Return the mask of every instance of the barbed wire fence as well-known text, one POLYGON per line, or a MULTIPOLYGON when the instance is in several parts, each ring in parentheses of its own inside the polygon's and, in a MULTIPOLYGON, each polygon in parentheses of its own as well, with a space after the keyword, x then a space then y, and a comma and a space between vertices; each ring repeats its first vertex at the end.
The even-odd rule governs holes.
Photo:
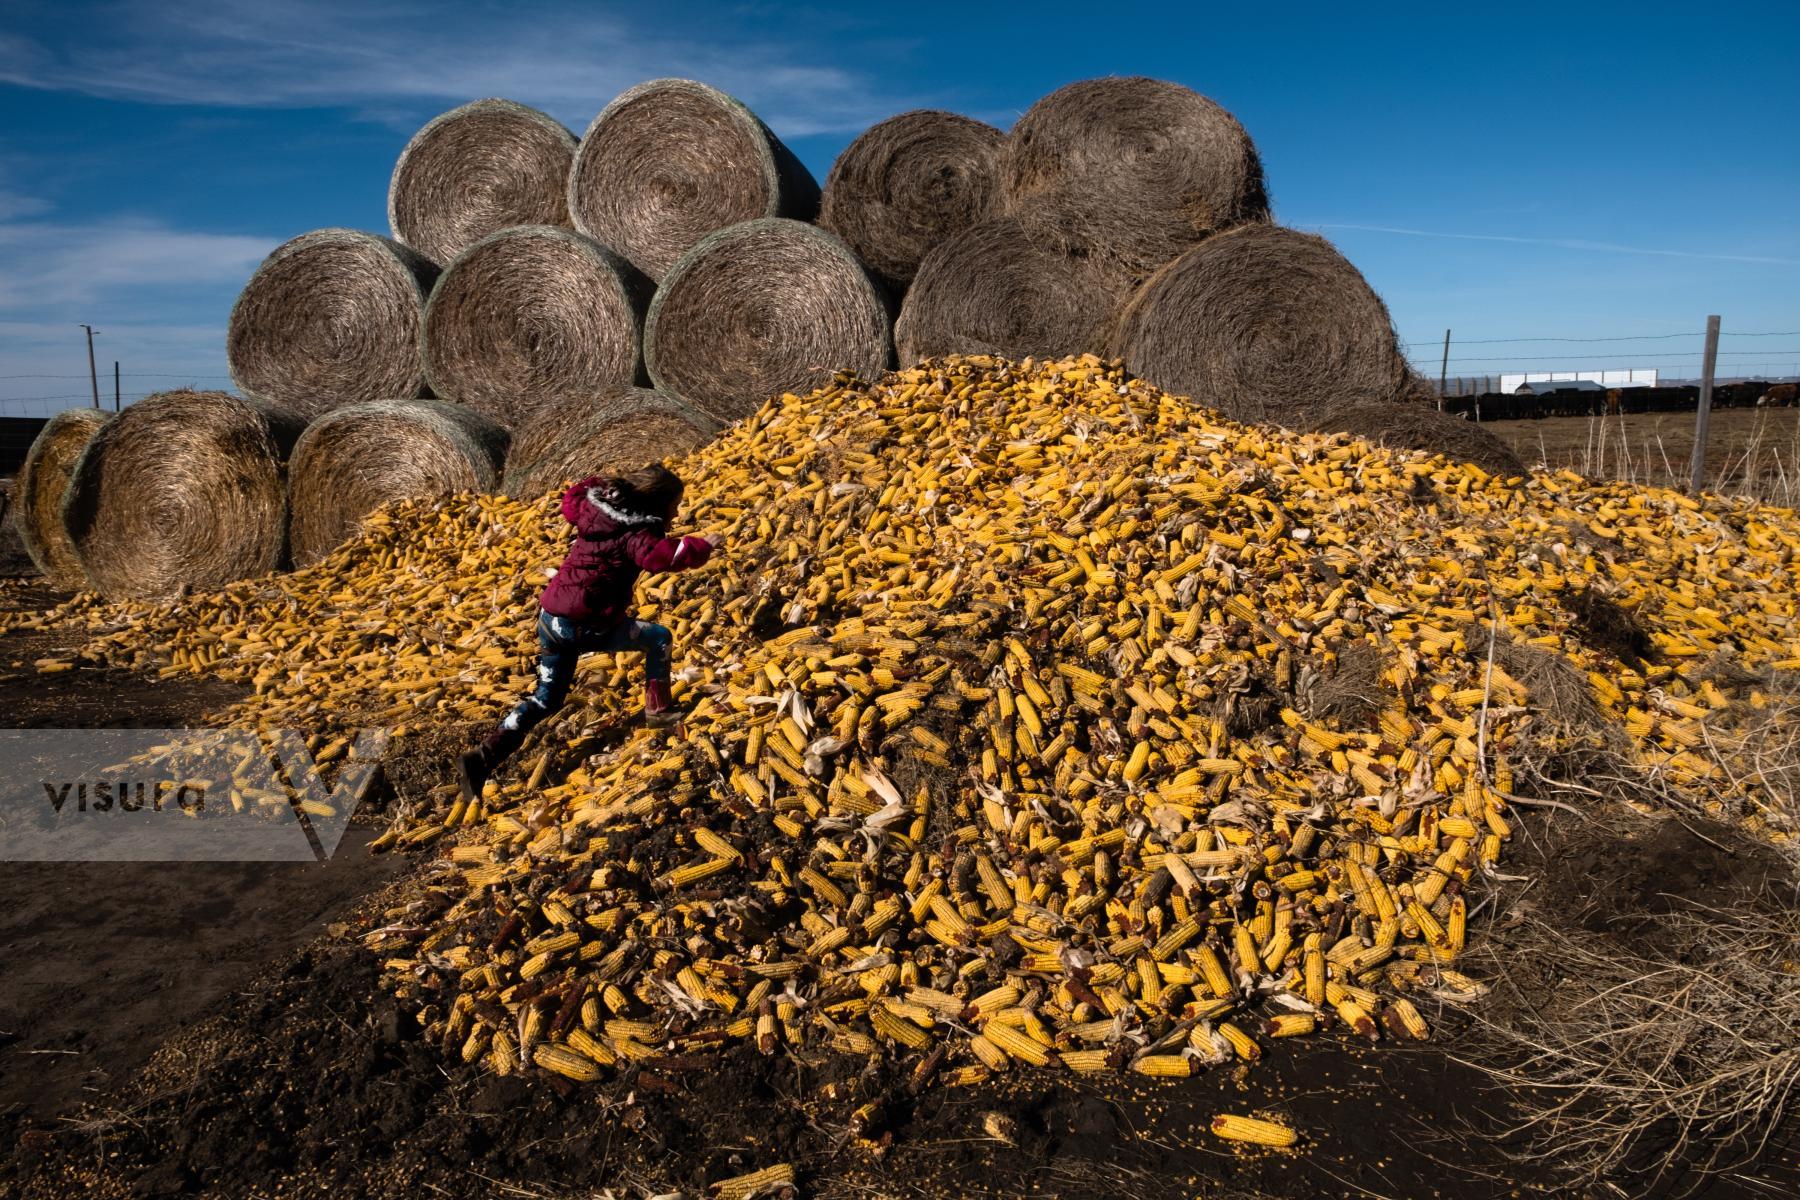
MULTIPOLYGON (((1569 377, 1635 369, 1657 372, 1659 384, 1699 379, 1705 332, 1698 329, 1691 331, 1590 336, 1527 335, 1487 338, 1450 338, 1434 337, 1414 337, 1401 342, 1403 352, 1434 393, 1446 399, 1500 393, 1506 376, 1550 374, 1569 377), (1510 347, 1506 352, 1466 354, 1467 347, 1510 347), (1669 345, 1686 340, 1692 347, 1669 345)), ((1721 384, 1754 380, 1780 381, 1800 378, 1800 330, 1750 331, 1721 330, 1716 381, 1721 384), (1787 339, 1771 346, 1770 339, 1787 339)), ((47 417, 70 407, 92 407, 93 393, 87 372, 0 374, 0 416, 47 417)), ((212 370, 166 371, 120 373, 119 380, 132 381, 132 391, 120 390, 116 398, 121 406, 175 386, 231 387, 231 378, 212 370)), ((101 381, 100 407, 111 408, 115 399, 101 381)))
MULTIPOLYGON (((90 384, 90 376, 84 372, 64 374, 31 373, 17 374, 0 374, 0 417, 47 417, 73 407, 94 407, 92 386, 73 391, 78 384, 90 384)), ((116 395, 119 408, 161 391, 183 386, 226 388, 232 387, 231 377, 206 371, 120 372, 118 379, 134 381, 133 390, 119 390, 116 395), (161 380, 156 384, 136 384, 141 380, 161 380)), ((111 411, 114 407, 115 395, 110 378, 102 378, 99 384, 100 408, 111 411)))
MULTIPOLYGON (((1584 376, 1624 375, 1632 369, 1656 373, 1658 386, 1696 382, 1702 373, 1705 330, 1590 336, 1535 335, 1492 338, 1418 337, 1403 341, 1402 347, 1415 370, 1437 395, 1447 398, 1494 394, 1515 389, 1520 376, 1552 375, 1571 380, 1584 376), (1507 352, 1464 354, 1464 348, 1510 346, 1507 352), (1669 345, 1684 340, 1692 347, 1669 345), (1511 376, 1512 388, 1502 381, 1511 376)), ((1715 383, 1800 379, 1800 330, 1746 331, 1721 330, 1715 383), (1769 339, 1785 339, 1778 344, 1768 345, 1769 339)), ((1607 386, 1644 386, 1635 380, 1623 379, 1607 386)))

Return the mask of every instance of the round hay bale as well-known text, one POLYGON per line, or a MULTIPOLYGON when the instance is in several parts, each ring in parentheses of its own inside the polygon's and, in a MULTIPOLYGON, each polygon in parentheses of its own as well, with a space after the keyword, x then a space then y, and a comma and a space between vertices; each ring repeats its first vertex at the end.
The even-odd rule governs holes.
POLYGON ((422 399, 365 402, 335 410, 309 424, 296 444, 289 466, 289 543, 296 568, 319 561, 357 532, 364 517, 388 502, 403 498, 441 496, 460 491, 493 491, 497 485, 508 444, 506 430, 482 414, 461 406, 422 399))
POLYGON ((421 394, 425 386, 418 345, 421 315, 440 268, 416 252, 389 239, 353 230, 332 228, 308 233, 279 246, 259 267, 235 303, 228 327, 227 350, 231 374, 243 393, 309 418, 344 404, 421 394))
POLYGON ((904 301, 894 333, 898 360, 903 366, 947 354, 989 354, 1007 358, 1056 357, 1101 349, 1111 320, 1129 290, 1129 279, 1100 263, 1068 253, 1015 218, 1002 218, 978 224, 938 245, 925 258, 904 301))
POLYGON ((1038 101, 1012 127, 1002 174, 1007 212, 1034 212, 1059 229, 1072 248, 1112 259, 1140 279, 1211 234, 1246 222, 1267 220, 1269 205, 1259 156, 1247 132, 1226 109, 1182 85, 1141 77, 1095 79, 1069 84, 1038 101))
POLYGON ((681 257, 708 233, 752 218, 781 216, 810 221, 817 213, 820 195, 817 182, 785 145, 741 102, 707 85, 686 79, 659 79, 628 89, 604 108, 586 130, 567 180, 569 210, 577 229, 620 253, 642 272, 659 283, 681 257))
POLYGON ((395 238, 436 262, 448 262, 488 234, 519 225, 570 226, 566 186, 577 143, 573 133, 542 111, 502 99, 481 99, 443 113, 426 124, 409 141, 395 164, 388 195, 388 222, 395 238))
POLYGON ((807 391, 842 369, 868 376, 881 372, 888 360, 889 326, 883 299, 862 265, 838 237, 812 226, 778 217, 747 221, 705 237, 668 274, 649 307, 645 329, 645 363, 653 382, 726 423, 750 414, 775 394, 807 391))
POLYGON ((546 226, 529 226, 495 233, 475 244, 444 271, 433 290, 422 320, 422 352, 426 378, 434 396, 470 406, 510 429, 525 425, 539 408, 616 383, 630 383, 637 377, 641 360, 640 337, 647 282, 621 258, 593 240, 575 232, 546 226))
POLYGON ((899 293, 912 281, 924 256, 945 239, 996 214, 999 202, 999 165, 1007 135, 983 122, 940 110, 916 110, 882 121, 862 134, 835 160, 822 193, 819 224, 842 238, 879 279, 899 293))
POLYGON ((1323 238, 1271 225, 1248 225, 1214 236, 1159 270, 1126 305, 1114 329, 1111 347, 1130 371, 1168 392, 1185 395, 1241 421, 1278 423, 1305 430, 1327 405, 1366 400, 1392 401, 1404 392, 1409 375, 1386 307, 1358 271, 1323 238))
POLYGON ((630 386, 614 386, 585 398, 568 400, 552 408, 543 408, 515 439, 505 475, 504 491, 518 499, 535 499, 575 479, 631 469, 649 463, 682 456, 708 443, 722 431, 720 423, 673 395, 630 386))
POLYGON ((12 503, 21 540, 33 564, 56 587, 73 591, 84 587, 87 579, 61 520, 62 502, 75 464, 93 436, 112 415, 91 407, 61 411, 49 419, 32 443, 17 476, 12 503))
POLYGON ((304 423, 292 412, 223 392, 179 390, 147 397, 124 410, 94 435, 73 470, 63 504, 63 525, 91 587, 110 598, 166 599, 188 590, 208 590, 277 569, 284 560, 286 519, 283 465, 304 423))

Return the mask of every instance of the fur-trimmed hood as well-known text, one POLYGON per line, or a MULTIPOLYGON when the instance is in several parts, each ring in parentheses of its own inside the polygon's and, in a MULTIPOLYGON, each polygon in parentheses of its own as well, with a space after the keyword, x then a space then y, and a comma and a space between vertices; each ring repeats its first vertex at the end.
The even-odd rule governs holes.
POLYGON ((665 516, 635 510, 627 499, 624 489, 614 480, 603 480, 586 488, 586 498, 591 505, 621 529, 664 524, 666 520, 665 516))

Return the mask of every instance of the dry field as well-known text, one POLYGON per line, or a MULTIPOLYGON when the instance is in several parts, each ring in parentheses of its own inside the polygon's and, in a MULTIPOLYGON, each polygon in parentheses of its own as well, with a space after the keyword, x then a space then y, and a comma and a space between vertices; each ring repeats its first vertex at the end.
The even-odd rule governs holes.
MULTIPOLYGON (((1654 486, 1684 486, 1688 476, 1696 415, 1672 412, 1593 418, 1551 418, 1487 423, 1484 427, 1512 446, 1530 466, 1566 467, 1596 478, 1613 477, 1654 486)), ((1711 413, 1706 471, 1709 488, 1727 494, 1752 496, 1792 507, 1800 500, 1800 409, 1721 409, 1711 413)))

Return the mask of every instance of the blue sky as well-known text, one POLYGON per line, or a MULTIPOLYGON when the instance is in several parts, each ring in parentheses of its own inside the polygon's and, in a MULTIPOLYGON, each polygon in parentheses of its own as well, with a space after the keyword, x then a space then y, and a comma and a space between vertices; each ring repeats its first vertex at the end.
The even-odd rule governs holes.
POLYGON ((95 324, 102 372, 123 361, 127 396, 183 382, 224 385, 223 329, 234 295, 267 249, 306 229, 338 224, 385 232, 385 189, 394 158, 415 128, 437 112, 479 96, 500 95, 544 108, 578 132, 618 90, 658 75, 691 75, 737 94, 761 114, 822 179, 840 149, 869 123, 912 107, 943 107, 1008 126, 1034 99, 1071 79, 1143 73, 1189 84, 1238 113, 1262 149, 1279 220, 1331 236, 1387 299, 1403 337, 1434 370, 1444 327, 1456 329, 1452 374, 1535 367, 1650 366, 1690 374, 1706 312, 1725 316, 1723 370, 1800 371, 1800 336, 1743 337, 1800 330, 1800 94, 1792 55, 1800 40, 1800 4, 1492 4, 934 4, 554 3, 212 0, 102 4, 7 0, 0 30, 0 377, 0 411, 50 411, 87 390, 80 321, 95 324), (1623 334, 1646 341, 1477 343, 1523 337, 1597 338, 1623 334))

